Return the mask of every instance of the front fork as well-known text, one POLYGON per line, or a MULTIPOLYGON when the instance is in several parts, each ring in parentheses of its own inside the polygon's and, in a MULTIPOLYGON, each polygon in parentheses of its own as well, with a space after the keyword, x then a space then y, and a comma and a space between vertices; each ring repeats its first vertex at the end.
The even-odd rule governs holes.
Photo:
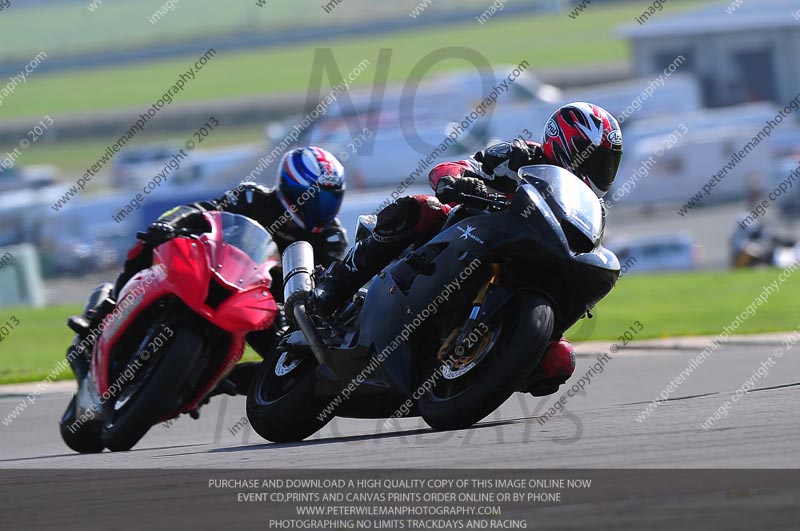
POLYGON ((455 342, 455 351, 457 355, 461 355, 471 347, 472 343, 469 337, 473 332, 477 328, 482 324, 479 320, 480 313, 487 294, 491 286, 498 283, 501 279, 502 273, 502 265, 493 262, 492 267, 491 275, 481 288, 473 301, 471 311, 468 318, 465 322, 455 342))

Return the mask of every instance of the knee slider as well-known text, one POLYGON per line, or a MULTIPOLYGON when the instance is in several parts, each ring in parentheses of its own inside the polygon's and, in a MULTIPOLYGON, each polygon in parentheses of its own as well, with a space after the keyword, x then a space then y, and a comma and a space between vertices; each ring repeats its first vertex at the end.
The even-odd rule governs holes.
POLYGON ((420 205, 413 197, 402 197, 389 205, 383 209, 378 213, 374 233, 378 236, 384 239, 389 239, 402 236, 408 234, 416 225, 420 217, 420 205))

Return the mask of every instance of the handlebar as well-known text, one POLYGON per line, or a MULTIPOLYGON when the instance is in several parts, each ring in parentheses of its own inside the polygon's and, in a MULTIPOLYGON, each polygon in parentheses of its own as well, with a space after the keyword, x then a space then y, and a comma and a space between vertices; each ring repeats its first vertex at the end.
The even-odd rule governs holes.
POLYGON ((486 210, 493 211, 498 211, 506 209, 510 203, 504 195, 493 193, 488 195, 488 197, 484 197, 461 193, 459 196, 460 202, 465 205, 471 207, 475 207, 486 210))
MULTIPOLYGON (((186 227, 175 229, 174 237, 185 237, 193 239, 197 239, 200 237, 193 230, 186 227)), ((138 231, 136 234, 136 238, 144 242, 148 242, 149 237, 147 231, 138 231)))
POLYGON ((175 233, 176 237, 180 237, 199 238, 199 236, 194 230, 187 228, 180 228, 175 231, 175 233))

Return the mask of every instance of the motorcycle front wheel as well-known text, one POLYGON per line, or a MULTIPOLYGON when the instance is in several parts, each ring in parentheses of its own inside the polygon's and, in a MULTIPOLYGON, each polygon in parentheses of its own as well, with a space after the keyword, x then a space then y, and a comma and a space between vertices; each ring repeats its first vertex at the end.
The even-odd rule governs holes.
POLYGON ((178 323, 172 326, 174 334, 158 356, 151 356, 147 367, 137 371, 133 380, 127 383, 114 398, 106 418, 102 436, 105 447, 112 451, 126 451, 131 449, 163 415, 172 409, 183 391, 188 377, 194 369, 194 365, 203 347, 203 339, 186 324, 178 323))
POLYGON ((300 441, 318 431, 328 423, 334 415, 333 408, 316 396, 315 386, 317 362, 311 354, 307 353, 294 354, 277 348, 259 367, 249 389, 246 408, 248 419, 254 430, 264 439, 278 443, 300 441))
POLYGON ((62 439, 67 446, 74 451, 80 453, 95 453, 102 452, 104 448, 100 427, 97 422, 82 422, 76 415, 76 406, 77 396, 74 394, 69 404, 59 423, 60 432, 62 439))
POLYGON ((443 430, 463 429, 471 426, 487 416, 504 403, 527 378, 538 365, 553 333, 554 316, 551 304, 539 295, 525 293, 518 296, 508 304, 503 312, 487 324, 487 328, 476 341, 476 352, 465 353, 466 359, 445 362, 429 380, 434 382, 418 401, 421 417, 433 428, 443 430))

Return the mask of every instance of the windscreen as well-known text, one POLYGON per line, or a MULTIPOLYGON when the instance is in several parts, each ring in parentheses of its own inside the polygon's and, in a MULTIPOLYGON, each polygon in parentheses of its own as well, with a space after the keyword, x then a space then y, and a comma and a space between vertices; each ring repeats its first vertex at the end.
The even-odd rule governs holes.
POLYGON ((572 173, 560 167, 548 165, 534 165, 521 168, 519 172, 520 176, 537 189, 549 204, 555 203, 564 214, 567 220, 594 243, 599 239, 602 228, 602 210, 600 202, 588 186, 572 173))
POLYGON ((261 264, 275 254, 275 248, 268 232, 258 224, 246 217, 228 213, 221 213, 220 217, 222 232, 222 240, 227 244, 240 250, 253 260, 257 264, 261 264))

